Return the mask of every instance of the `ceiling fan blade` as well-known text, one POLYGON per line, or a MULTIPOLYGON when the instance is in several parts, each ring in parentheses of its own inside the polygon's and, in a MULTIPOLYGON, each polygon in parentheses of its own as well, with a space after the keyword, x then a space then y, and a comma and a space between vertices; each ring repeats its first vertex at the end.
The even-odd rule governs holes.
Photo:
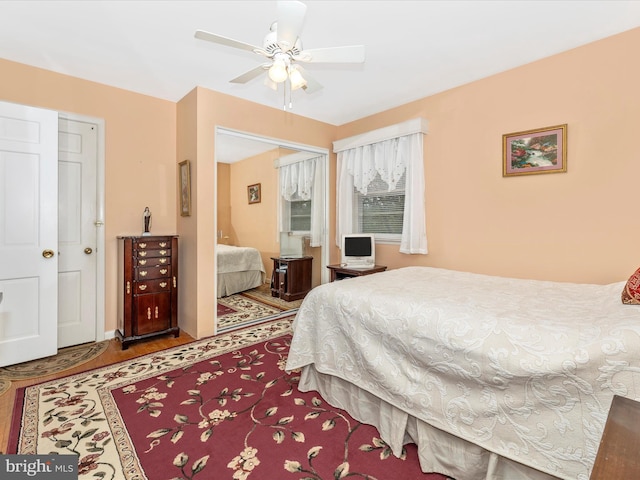
POLYGON ((231 47, 250 51, 266 55, 268 54, 260 47, 212 33, 200 30, 196 30, 195 34, 195 38, 212 42, 231 47))
POLYGON ((302 29, 307 8, 306 5, 298 1, 277 1, 277 41, 279 46, 285 53, 294 47, 302 29))
POLYGON ((324 87, 319 83, 310 75, 309 75, 308 71, 303 68, 299 65, 295 66, 299 70, 306 82, 305 86, 301 87, 306 93, 310 94, 320 90, 324 87))
POLYGON ((229 81, 232 83, 236 83, 243 84, 248 82, 261 75, 265 70, 269 68, 270 64, 266 63, 254 68, 243 74, 229 81))
POLYGON ((362 45, 355 45, 351 46, 333 47, 304 50, 298 55, 293 57, 296 61, 300 61, 310 63, 364 63, 365 59, 365 47, 362 45))

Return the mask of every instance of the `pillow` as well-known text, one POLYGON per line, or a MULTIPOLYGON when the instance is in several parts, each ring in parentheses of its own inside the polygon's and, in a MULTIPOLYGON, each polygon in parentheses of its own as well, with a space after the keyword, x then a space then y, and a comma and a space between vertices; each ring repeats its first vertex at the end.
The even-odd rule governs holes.
POLYGON ((626 283, 622 292, 621 299, 623 304, 640 305, 640 268, 638 268, 631 276, 626 283))

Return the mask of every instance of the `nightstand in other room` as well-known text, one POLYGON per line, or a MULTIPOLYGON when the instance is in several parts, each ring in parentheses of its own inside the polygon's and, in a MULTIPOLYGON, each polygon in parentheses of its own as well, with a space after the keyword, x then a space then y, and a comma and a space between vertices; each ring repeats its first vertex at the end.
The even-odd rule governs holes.
POLYGON ((311 289, 312 277, 312 255, 299 258, 271 257, 273 262, 273 270, 271 282, 271 295, 287 301, 292 301, 304 298, 311 289))

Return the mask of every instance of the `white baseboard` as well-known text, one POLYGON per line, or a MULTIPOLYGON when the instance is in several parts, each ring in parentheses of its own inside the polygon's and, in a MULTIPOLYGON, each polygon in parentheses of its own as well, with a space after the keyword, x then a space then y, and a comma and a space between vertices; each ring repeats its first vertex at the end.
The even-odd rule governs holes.
POLYGON ((104 338, 105 340, 109 340, 115 338, 115 330, 111 330, 113 331, 105 331, 104 334, 104 338))

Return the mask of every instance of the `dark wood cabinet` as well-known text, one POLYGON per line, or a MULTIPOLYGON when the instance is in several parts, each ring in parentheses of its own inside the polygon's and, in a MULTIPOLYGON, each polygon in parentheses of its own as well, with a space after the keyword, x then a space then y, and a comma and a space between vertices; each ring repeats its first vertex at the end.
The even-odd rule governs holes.
POLYGON ((637 426, 640 421, 640 402, 624 397, 614 395, 594 464, 589 480, 635 479, 640 478, 640 433, 637 426))
POLYGON ((312 263, 313 257, 309 256, 299 258, 289 258, 271 257, 273 261, 273 270, 271 282, 271 293, 273 297, 278 297, 284 300, 289 301, 297 300, 303 298, 311 290, 312 268, 312 263))
POLYGON ((118 236, 118 328, 115 333, 122 343, 122 348, 127 349, 130 342, 158 335, 169 334, 179 337, 179 329, 177 321, 178 271, 178 236, 118 236))

